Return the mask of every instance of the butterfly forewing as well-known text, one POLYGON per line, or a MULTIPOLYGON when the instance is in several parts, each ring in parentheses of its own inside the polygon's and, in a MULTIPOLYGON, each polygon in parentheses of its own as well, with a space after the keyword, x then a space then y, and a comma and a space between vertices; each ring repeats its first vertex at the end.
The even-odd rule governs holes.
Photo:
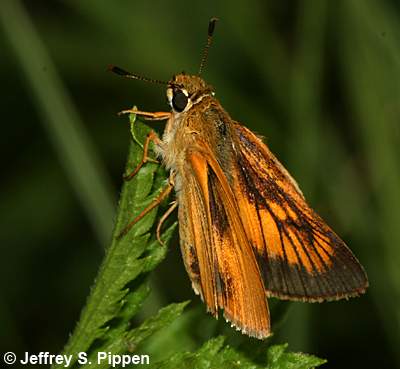
POLYGON ((357 295, 365 291, 368 284, 363 268, 345 244, 315 212, 308 206, 296 183, 261 140, 245 127, 235 123, 236 141, 236 162, 234 195, 242 214, 241 218, 264 278, 265 287, 268 295, 289 299, 311 301, 333 300, 357 295))
POLYGON ((216 316, 218 308, 224 309, 224 317, 240 330, 248 335, 263 338, 270 334, 269 314, 261 275, 240 219, 233 194, 228 184, 226 177, 217 161, 213 156, 211 149, 205 150, 208 144, 202 143, 199 149, 191 147, 187 153, 186 170, 183 174, 182 181, 182 190, 179 195, 180 207, 179 213, 180 225, 181 245, 186 267, 194 285, 203 298, 211 312, 216 316))

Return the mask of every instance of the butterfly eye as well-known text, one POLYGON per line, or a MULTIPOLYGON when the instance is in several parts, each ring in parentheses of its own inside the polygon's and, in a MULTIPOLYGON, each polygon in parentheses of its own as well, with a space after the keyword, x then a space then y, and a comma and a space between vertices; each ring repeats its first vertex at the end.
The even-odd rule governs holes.
POLYGON ((186 107, 189 99, 187 95, 181 90, 176 90, 173 92, 172 105, 174 110, 178 112, 182 112, 186 107))

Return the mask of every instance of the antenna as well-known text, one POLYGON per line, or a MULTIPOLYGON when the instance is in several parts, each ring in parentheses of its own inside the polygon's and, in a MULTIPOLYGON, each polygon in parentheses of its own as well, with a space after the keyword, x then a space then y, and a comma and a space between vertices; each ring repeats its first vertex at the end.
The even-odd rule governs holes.
POLYGON ((212 17, 209 22, 208 27, 207 43, 206 44, 204 48, 198 74, 200 76, 205 65, 207 61, 208 53, 210 46, 211 46, 213 34, 215 29, 215 25, 216 23, 219 19, 215 17, 212 17))
POLYGON ((107 69, 118 75, 122 76, 126 78, 140 80, 147 82, 165 85, 167 85, 170 83, 163 81, 149 78, 135 74, 129 72, 124 70, 123 69, 113 65, 109 65, 107 69))

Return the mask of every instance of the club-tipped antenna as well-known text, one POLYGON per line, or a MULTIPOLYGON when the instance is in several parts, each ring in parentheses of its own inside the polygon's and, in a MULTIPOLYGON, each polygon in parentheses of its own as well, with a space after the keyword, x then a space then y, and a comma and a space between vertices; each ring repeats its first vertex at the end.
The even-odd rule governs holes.
POLYGON ((109 65, 107 69, 118 75, 122 76, 126 78, 139 80, 147 82, 165 85, 168 85, 168 82, 155 79, 149 78, 142 76, 126 71, 123 69, 113 65, 109 65))
POLYGON ((198 75, 201 75, 202 71, 204 68, 206 64, 208 56, 208 52, 212 42, 213 34, 215 29, 215 25, 216 23, 219 19, 215 17, 212 17, 209 22, 208 29, 207 42, 204 48, 200 65, 198 75))

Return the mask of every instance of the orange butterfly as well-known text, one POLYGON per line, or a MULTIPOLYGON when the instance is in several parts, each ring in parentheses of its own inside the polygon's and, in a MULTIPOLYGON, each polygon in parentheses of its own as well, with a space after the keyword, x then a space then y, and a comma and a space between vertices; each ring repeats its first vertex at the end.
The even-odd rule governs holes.
POLYGON ((177 200, 162 218, 157 231, 158 236, 161 222, 179 205, 179 228, 181 248, 184 262, 195 292, 200 295, 212 315, 217 316, 219 309, 223 309, 225 318, 245 334, 262 339, 271 333, 267 297, 310 302, 341 299, 359 295, 365 291, 369 283, 363 268, 346 245, 318 215, 310 208, 296 182, 285 169, 258 136, 231 118, 214 96, 213 88, 199 76, 205 63, 216 20, 212 18, 209 25, 208 39, 198 75, 178 74, 168 82, 147 79, 113 66, 111 70, 125 77, 166 84, 171 112, 159 112, 153 113, 131 110, 123 111, 145 116, 149 119, 168 120, 164 133, 161 139, 152 131, 147 138, 142 162, 129 177, 133 177, 148 159, 147 152, 150 141, 154 141, 159 155, 171 173, 168 186, 154 202, 125 228, 121 236, 148 211, 156 206, 175 188, 177 200))

